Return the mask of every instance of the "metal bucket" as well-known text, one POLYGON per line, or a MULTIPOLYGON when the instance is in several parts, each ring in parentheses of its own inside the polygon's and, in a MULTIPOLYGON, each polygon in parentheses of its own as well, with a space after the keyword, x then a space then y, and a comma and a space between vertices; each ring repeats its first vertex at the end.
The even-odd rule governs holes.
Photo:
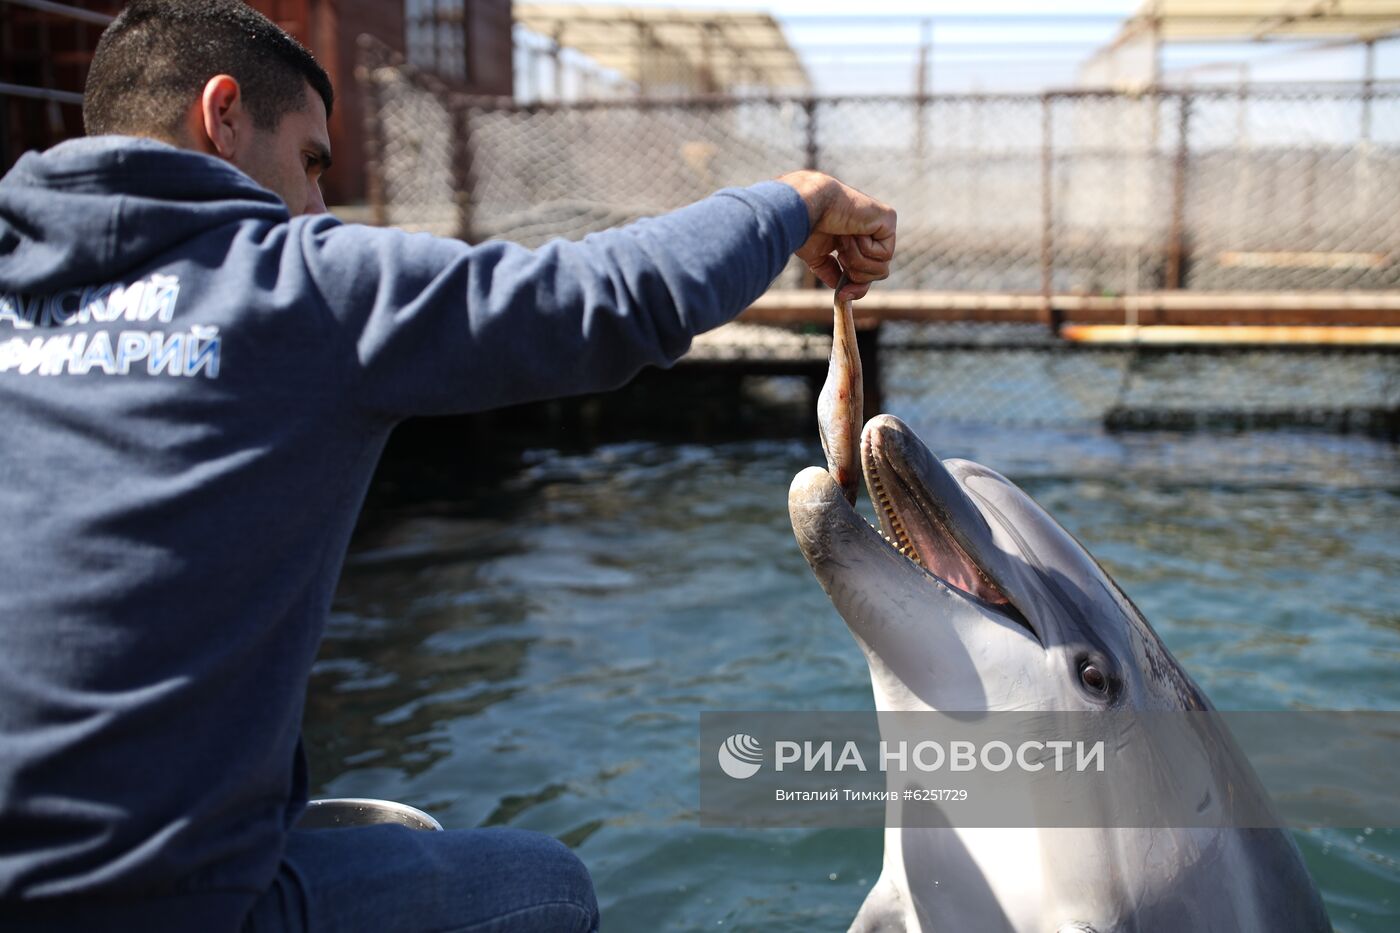
POLYGON ((398 824, 415 830, 440 831, 444 828, 434 817, 414 807, 393 801, 368 798, 330 798, 310 801, 296 825, 297 829, 314 830, 355 827, 382 824, 398 824))

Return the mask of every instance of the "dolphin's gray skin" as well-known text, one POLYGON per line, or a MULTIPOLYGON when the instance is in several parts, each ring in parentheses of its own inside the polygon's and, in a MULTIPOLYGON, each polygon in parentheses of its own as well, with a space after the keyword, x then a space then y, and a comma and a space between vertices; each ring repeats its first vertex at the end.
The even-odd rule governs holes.
MULTIPOLYGON (((1094 710, 1151 711, 1210 710, 1210 704, 1128 598, 1082 546, 1012 482, 975 462, 939 460, 897 419, 883 414, 867 424, 861 442, 864 473, 884 535, 855 513, 827 471, 812 467, 796 476, 788 498, 791 521, 802 552, 867 657, 877 709, 896 711, 1094 710)), ((959 933, 1112 931, 1330 931, 1319 895, 1289 834, 1279 829, 1159 828, 988 829, 888 828, 883 871, 851 929, 959 933)), ((1194 791, 1253 802, 1266 809, 1269 803, 1227 734, 1214 735, 1194 791)), ((1150 763, 1138 771, 1146 779, 1163 768, 1151 749, 1128 747, 1114 754, 1150 763)))

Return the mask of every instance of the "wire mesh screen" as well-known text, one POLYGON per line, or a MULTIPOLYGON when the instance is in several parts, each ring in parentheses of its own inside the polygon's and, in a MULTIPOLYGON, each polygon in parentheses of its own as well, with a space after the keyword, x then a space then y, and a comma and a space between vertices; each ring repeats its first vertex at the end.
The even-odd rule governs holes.
POLYGON ((1127 93, 1071 91, 1038 95, 944 95, 921 98, 625 100, 542 106, 462 97, 370 48, 364 71, 370 99, 370 136, 377 143, 376 194, 385 221, 483 239, 506 238, 534 246, 554 236, 572 237, 684 205, 726 185, 743 185, 802 166, 821 169, 900 208, 900 255, 888 288, 1123 295, 1168 288, 1211 290, 1385 289, 1400 286, 1400 87, 1391 85, 1127 93))
POLYGON ((1153 96, 1089 95, 1046 101, 1044 136, 1049 142, 1045 156, 1049 169, 1048 207, 1043 208, 1048 231, 1047 284, 1056 293, 1123 295, 1169 287, 1170 268, 1181 249, 1174 227, 1173 155, 1178 145, 1176 114, 1182 98, 1153 96))
POLYGON ((467 192, 464 187, 466 156, 456 114, 460 101, 439 81, 408 68, 383 65, 365 71, 369 190, 380 223, 453 237, 465 234, 467 192))
POLYGON ((813 165, 898 207, 900 215, 900 254, 890 285, 896 288, 966 291, 1032 291, 1041 289, 1042 215, 1041 100, 1034 96, 820 101, 812 108, 816 127, 813 165))
MULTIPOLYGON (((1400 289, 1400 85, 1106 92, 833 99, 763 98, 598 101, 548 105, 461 96, 368 46, 364 66, 376 205, 381 221, 480 241, 499 237, 535 247, 554 237, 574 238, 688 204, 723 186, 749 184, 801 166, 818 168, 897 206, 900 216, 899 256, 885 289, 1122 297, 1161 291, 1284 292, 1400 289)), ((1382 352, 1233 350, 1218 352, 1070 348, 1035 326, 885 324, 881 340, 886 398, 918 397, 927 411, 1004 423, 1060 423, 1157 417, 1168 422, 1227 409, 1265 423, 1282 413, 1341 412, 1364 419, 1400 409, 1399 356, 1382 352)), ((826 355, 819 335, 790 339, 769 330, 696 344, 697 358, 749 359, 767 353, 814 360, 826 355)), ((775 287, 799 288, 805 277, 794 261, 775 287)))
POLYGON ((884 407, 912 421, 962 422, 1012 426, 1077 426, 1104 424, 1119 428, 1236 429, 1300 426, 1384 434, 1394 433, 1400 405, 1400 356, 1388 352, 1347 349, 1080 347, 1056 342, 1035 326, 936 325, 920 329, 916 341, 899 332, 884 335, 881 364, 884 407))
POLYGON ((771 165, 801 165, 800 134, 791 130, 805 118, 801 106, 757 100, 704 109, 685 105, 551 110, 543 120, 539 112, 473 107, 466 112, 471 144, 471 227, 476 238, 504 237, 533 247, 555 236, 574 237, 695 201, 723 186, 746 184, 772 175, 771 165))
POLYGON ((1319 288, 1393 289, 1400 281, 1396 250, 1400 229, 1395 182, 1400 176, 1400 118, 1396 95, 1313 95, 1280 92, 1263 98, 1223 95, 1183 100, 1191 148, 1185 171, 1185 228, 1189 233, 1186 284, 1204 289, 1297 290, 1319 288))

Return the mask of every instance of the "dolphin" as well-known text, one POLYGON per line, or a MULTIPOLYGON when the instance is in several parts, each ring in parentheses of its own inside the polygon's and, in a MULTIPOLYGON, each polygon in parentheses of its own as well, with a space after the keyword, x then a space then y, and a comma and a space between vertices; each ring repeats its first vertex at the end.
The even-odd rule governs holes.
MULTIPOLYGON (((877 711, 883 712, 1110 711, 1129 717, 1213 709, 1205 695, 1166 648, 1142 614, 1084 547, 1018 487, 994 471, 971 461, 938 459, 906 425, 888 414, 867 423, 860 440, 861 464, 880 530, 858 515, 828 471, 814 467, 800 472, 791 485, 788 510, 800 549, 867 659, 877 711)), ((1106 820, 1101 827, 980 828, 887 824, 883 870, 852 924, 852 931, 932 931, 936 933, 1119 933, 1123 931, 1329 931, 1332 926, 1292 837, 1275 822, 1262 828, 1235 828, 1230 822, 1185 828, 1125 827, 1106 820)), ((1270 813, 1267 797, 1223 727, 1212 727, 1205 752, 1176 778, 1211 808, 1235 800, 1270 813)), ((1150 748, 1153 730, 1140 729, 1114 753, 1136 766, 1149 792, 1172 761, 1150 748)))

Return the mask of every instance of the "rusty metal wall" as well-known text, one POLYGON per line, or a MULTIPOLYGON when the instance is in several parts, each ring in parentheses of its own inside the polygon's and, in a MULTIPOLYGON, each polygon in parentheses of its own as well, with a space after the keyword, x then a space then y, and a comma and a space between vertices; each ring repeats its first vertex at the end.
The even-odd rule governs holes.
POLYGON ((466 43, 468 63, 468 90, 474 94, 509 97, 513 92, 513 45, 511 0, 474 0, 468 4, 468 17, 466 21, 466 43))
POLYGON ((404 0, 404 16, 406 27, 406 59, 415 66, 451 83, 472 94, 509 96, 512 92, 512 14, 510 0, 404 0))
POLYGON ((356 41, 361 34, 371 35, 391 49, 403 52, 405 39, 402 0, 248 0, 249 4, 277 23, 309 48, 329 74, 336 92, 336 105, 329 124, 330 138, 336 166, 323 180, 323 189, 328 204, 354 203, 365 200, 367 183, 364 165, 365 141, 365 113, 360 87, 355 77, 356 41))
MULTIPOLYGON (((100 23, 82 22, 68 16, 5 3, 0 4, 0 83, 58 91, 62 100, 45 100, 0 93, 0 172, 6 170, 27 149, 42 149, 83 133, 80 99, 91 57, 104 26, 100 23)), ((355 73, 357 38, 366 33, 395 51, 404 49, 403 2, 394 0, 246 0, 310 48, 332 78, 338 101, 329 128, 337 166, 324 182, 328 203, 350 203, 365 199, 364 138, 365 114, 355 73)), ((113 17, 125 5, 121 0, 63 0, 66 5, 113 17)), ((506 43, 510 36, 508 21, 502 30, 506 43)))

